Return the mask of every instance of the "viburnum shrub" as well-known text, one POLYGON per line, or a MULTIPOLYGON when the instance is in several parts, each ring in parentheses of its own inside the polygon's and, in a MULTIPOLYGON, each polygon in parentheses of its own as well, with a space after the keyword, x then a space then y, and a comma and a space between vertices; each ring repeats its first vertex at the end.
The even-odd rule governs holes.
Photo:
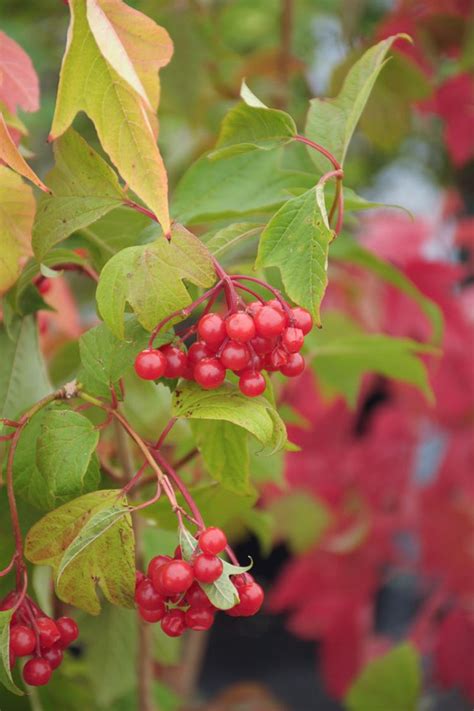
MULTIPOLYGON (((291 419, 295 414, 279 405, 289 383, 310 366, 330 394, 346 383, 353 397, 363 373, 375 371, 418 387, 429 399, 431 392, 422 355, 438 352, 432 343, 352 330, 327 343, 313 326, 321 327, 320 305, 326 289, 329 256, 338 268, 362 263, 424 308, 439 338, 438 310, 395 268, 373 259, 343 231, 345 216, 373 205, 343 185, 345 157, 356 126, 393 43, 407 42, 405 35, 392 35, 365 51, 349 71, 337 98, 312 100, 303 134, 287 112, 266 107, 243 83, 240 101, 225 114, 215 148, 188 168, 168 200, 168 176, 158 145, 159 70, 169 63, 174 48, 166 29, 120 0, 69 0, 70 24, 50 133, 53 167, 42 180, 27 163, 21 144, 25 131, 16 110, 37 111, 39 100, 37 77, 26 54, 14 41, 0 32, 0 196, 2 200, 0 280, 2 299, 0 398, 5 487, 1 489, 2 525, 10 511, 11 539, 0 575, 6 592, 0 610, 0 679, 9 691, 17 694, 18 659, 28 658, 20 672, 26 685, 46 685, 68 649, 81 635, 66 606, 97 616, 103 601, 133 611, 138 638, 140 709, 149 709, 149 680, 152 673, 149 633, 177 638, 187 631, 209 631, 219 611, 236 618, 254 616, 265 602, 258 571, 240 563, 232 547, 246 529, 258 534, 266 546, 284 530, 272 530, 266 512, 256 503, 277 457, 296 447, 289 442, 282 414, 291 419), (95 127, 98 152, 71 126, 78 112, 84 112, 95 127), (51 569, 58 619, 41 611, 39 598, 52 602, 49 580, 44 584, 44 565, 51 569), (283 167, 283 151, 292 152, 296 168, 283 167), (75 292, 84 293, 80 310, 75 292)), ((102 636, 99 627, 85 646, 85 655, 102 636)), ((85 632, 93 623, 80 616, 85 632)))

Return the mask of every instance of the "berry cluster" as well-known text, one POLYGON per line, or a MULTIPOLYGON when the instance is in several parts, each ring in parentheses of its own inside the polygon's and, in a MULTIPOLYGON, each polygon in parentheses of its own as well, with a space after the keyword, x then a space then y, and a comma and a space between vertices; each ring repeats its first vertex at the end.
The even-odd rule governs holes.
MULTIPOLYGON (((77 639, 79 632, 76 622, 71 618, 64 616, 54 620, 46 615, 27 595, 22 603, 14 613, 10 625, 10 669, 14 667, 17 658, 24 657, 31 657, 24 666, 22 671, 24 682, 32 686, 41 686, 48 683, 54 670, 59 667, 63 659, 63 651, 77 639)), ((4 610, 11 609, 15 604, 19 594, 14 592, 9 594, 0 604, 0 609, 4 610)))
POLYGON ((159 349, 148 348, 137 355, 135 362, 135 369, 140 378, 154 380, 162 377, 171 378, 183 377, 195 381, 205 389, 215 389, 223 383, 228 369, 239 376, 239 388, 245 396, 254 397, 264 393, 266 382, 261 370, 269 372, 278 371, 288 377, 294 377, 302 373, 306 364, 300 352, 306 335, 311 330, 313 323, 311 313, 299 307, 291 308, 284 302, 273 299, 267 302, 254 301, 240 310, 228 313, 226 318, 217 313, 207 313, 201 317, 197 325, 198 338, 186 352, 179 347, 169 344, 159 349))
MULTIPOLYGON (((139 613, 143 620, 153 623, 160 621, 163 632, 172 638, 182 635, 186 629, 201 631, 207 630, 212 626, 217 610, 209 599, 199 583, 213 583, 221 576, 223 568, 222 560, 217 555, 226 549, 227 542, 225 534, 219 529, 211 527, 204 530, 199 537, 199 546, 189 563, 181 558, 181 551, 178 546, 174 557, 159 555, 150 560, 146 576, 138 570, 135 598, 139 613)), ((233 581, 238 591, 240 602, 226 612, 233 616, 250 616, 256 614, 262 605, 264 594, 262 589, 248 573, 234 576, 233 581)))

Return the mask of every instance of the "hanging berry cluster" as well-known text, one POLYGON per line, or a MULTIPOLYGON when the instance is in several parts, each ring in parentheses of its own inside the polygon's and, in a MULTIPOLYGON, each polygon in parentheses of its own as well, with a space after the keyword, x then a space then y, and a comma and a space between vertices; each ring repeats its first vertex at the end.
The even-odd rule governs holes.
POLYGON ((77 639, 79 632, 76 622, 71 618, 64 616, 54 620, 45 614, 27 594, 21 601, 21 593, 13 592, 4 598, 0 604, 0 610, 8 610, 16 607, 10 623, 10 645, 9 649, 10 669, 14 668, 17 658, 30 657, 24 666, 22 672, 24 681, 31 686, 41 686, 48 683, 54 670, 62 663, 64 650, 68 647, 77 639))
MULTIPOLYGON (((135 599, 141 619, 151 623, 160 622, 163 632, 169 636, 176 637, 182 635, 186 629, 201 631, 208 630, 213 624, 217 610, 200 584, 212 584, 220 578, 223 572, 223 561, 219 556, 227 547, 226 535, 218 528, 212 527, 204 530, 199 536, 198 545, 189 561, 182 560, 182 549, 178 546, 173 557, 161 555, 155 557, 150 561, 146 576, 138 570, 135 599)), ((264 594, 262 589, 248 573, 232 575, 232 582, 238 592, 239 602, 225 612, 232 616, 251 616, 257 613, 263 602, 264 594)))
POLYGON ((304 358, 300 353, 305 337, 310 331, 313 325, 311 313, 300 307, 291 308, 272 287, 251 277, 225 275, 217 285, 185 310, 172 315, 157 326, 150 340, 149 348, 138 354, 135 361, 135 369, 140 378, 151 380, 181 377, 195 381, 204 389, 218 388, 225 380, 227 370, 238 375, 240 392, 249 397, 261 396, 267 385, 262 371, 272 372, 278 371, 287 377, 295 377, 303 372, 305 365, 304 358), (180 337, 178 345, 168 344, 158 349, 153 348, 153 340, 161 328, 177 314, 187 315, 207 298, 208 303, 201 318, 180 337), (266 302, 240 281, 247 280, 256 281, 277 296, 266 302), (228 309, 225 315, 209 312, 221 288, 225 289, 228 309), (254 295, 259 299, 246 305, 236 294, 236 289, 241 289, 254 295), (185 351, 183 347, 184 342, 197 333, 197 338, 185 351))

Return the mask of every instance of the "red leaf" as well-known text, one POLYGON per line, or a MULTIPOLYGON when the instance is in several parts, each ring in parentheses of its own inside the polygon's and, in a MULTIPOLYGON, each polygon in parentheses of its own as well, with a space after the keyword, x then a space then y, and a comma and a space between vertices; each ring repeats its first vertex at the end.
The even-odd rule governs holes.
POLYGON ((37 111, 39 107, 39 85, 38 78, 28 55, 18 44, 4 33, 0 31, 0 99, 6 106, 10 112, 15 113, 18 107, 26 111, 37 111))
POLYGON ((474 79, 469 73, 462 73, 447 79, 439 88, 436 94, 435 105, 435 110, 444 120, 445 128, 444 133, 449 155, 457 167, 462 166, 474 156, 474 143, 473 139, 474 129, 474 79))

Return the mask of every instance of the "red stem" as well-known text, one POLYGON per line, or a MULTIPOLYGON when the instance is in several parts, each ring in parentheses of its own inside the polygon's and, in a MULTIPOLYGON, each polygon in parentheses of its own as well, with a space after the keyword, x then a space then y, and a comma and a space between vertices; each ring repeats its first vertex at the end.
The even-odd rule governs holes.
POLYGON ((326 157, 331 163, 336 170, 341 170, 341 165, 337 159, 327 150, 322 146, 303 136, 299 134, 293 137, 295 141, 300 142, 312 148, 320 153, 326 157))
POLYGON ((177 421, 177 417, 172 417, 168 422, 158 439, 155 445, 153 445, 152 449, 159 450, 164 442, 166 437, 173 427, 177 421))
POLYGON ((156 459, 162 468, 166 471, 168 475, 182 495, 198 525, 201 529, 205 528, 205 524, 201 514, 190 493, 175 471, 159 451, 154 450, 153 454, 156 459))
POLYGON ((280 303, 287 314, 292 324, 295 321, 291 309, 287 303, 283 298, 279 290, 275 288, 263 281, 255 277, 244 275, 232 275, 231 279, 236 281, 245 280, 250 281, 258 284, 272 293, 275 297, 280 303))
POLYGON ((250 294, 255 298, 261 302, 263 305, 265 302, 264 298, 259 295, 258 293, 243 285, 238 283, 235 284, 236 288, 240 289, 250 294))

